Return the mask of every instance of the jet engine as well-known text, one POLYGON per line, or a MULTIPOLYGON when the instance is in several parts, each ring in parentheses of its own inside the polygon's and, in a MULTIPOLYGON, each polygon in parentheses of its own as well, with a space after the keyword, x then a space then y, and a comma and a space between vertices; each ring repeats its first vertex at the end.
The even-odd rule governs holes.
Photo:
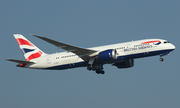
POLYGON ((100 52, 98 56, 98 60, 102 62, 107 62, 112 60, 116 60, 117 58, 117 51, 114 49, 111 49, 107 50, 100 52))
POLYGON ((112 64, 118 68, 129 68, 134 66, 134 59, 128 59, 130 60, 126 60, 122 62, 119 62, 112 64))

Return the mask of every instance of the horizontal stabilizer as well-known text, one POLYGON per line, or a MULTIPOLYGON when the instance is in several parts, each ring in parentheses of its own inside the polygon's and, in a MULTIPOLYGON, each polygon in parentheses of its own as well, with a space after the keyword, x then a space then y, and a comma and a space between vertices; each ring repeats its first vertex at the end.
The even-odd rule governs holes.
POLYGON ((18 63, 29 64, 34 64, 34 62, 26 61, 22 60, 10 59, 6 59, 6 60, 18 63))

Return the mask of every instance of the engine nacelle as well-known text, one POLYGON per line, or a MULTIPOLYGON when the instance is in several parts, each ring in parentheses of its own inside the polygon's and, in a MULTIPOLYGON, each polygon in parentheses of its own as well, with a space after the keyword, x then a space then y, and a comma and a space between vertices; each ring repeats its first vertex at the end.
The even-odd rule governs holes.
POLYGON ((112 65, 116 66, 118 68, 129 68, 134 66, 134 59, 130 59, 122 62, 119 62, 112 65))
POLYGON ((98 58, 100 61, 104 62, 108 61, 107 62, 112 60, 116 60, 117 58, 117 51, 114 49, 108 49, 110 50, 106 50, 99 53, 98 58))

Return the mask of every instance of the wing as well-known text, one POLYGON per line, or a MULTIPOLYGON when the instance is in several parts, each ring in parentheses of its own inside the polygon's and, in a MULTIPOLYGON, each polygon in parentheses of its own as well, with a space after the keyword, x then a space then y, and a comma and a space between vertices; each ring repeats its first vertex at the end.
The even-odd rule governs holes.
POLYGON ((48 38, 36 35, 33 35, 32 33, 32 35, 41 39, 56 46, 65 50, 69 52, 75 53, 77 55, 85 61, 88 61, 90 59, 89 55, 94 53, 98 51, 83 48, 67 44, 60 42, 50 39, 48 39, 48 38))
POLYGON ((34 62, 31 62, 22 60, 10 59, 6 59, 6 60, 18 63, 30 64, 30 63, 34 64, 34 62))

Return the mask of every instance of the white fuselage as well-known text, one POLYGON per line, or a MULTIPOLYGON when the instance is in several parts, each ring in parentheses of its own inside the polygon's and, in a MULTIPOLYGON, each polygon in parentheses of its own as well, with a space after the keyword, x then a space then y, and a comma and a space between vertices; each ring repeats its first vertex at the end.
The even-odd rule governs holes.
MULTIPOLYGON (((175 46, 167 41, 166 40, 158 39, 146 39, 144 40, 134 41, 116 44, 102 46, 89 48, 88 49, 99 51, 94 54, 91 55, 93 56, 97 56, 99 52, 110 49, 115 49, 117 52, 117 59, 113 61, 116 62, 121 60, 130 59, 134 59, 144 57, 152 56, 161 54, 167 52, 169 52, 175 49, 175 46), (161 41, 158 43, 153 41, 158 41, 156 40, 161 41)), ((85 61, 75 54, 70 52, 60 52, 62 53, 48 54, 42 57, 35 59, 31 60, 37 64, 28 65, 25 67, 29 68, 48 69, 65 69, 79 67, 87 66, 89 62, 85 61)))

